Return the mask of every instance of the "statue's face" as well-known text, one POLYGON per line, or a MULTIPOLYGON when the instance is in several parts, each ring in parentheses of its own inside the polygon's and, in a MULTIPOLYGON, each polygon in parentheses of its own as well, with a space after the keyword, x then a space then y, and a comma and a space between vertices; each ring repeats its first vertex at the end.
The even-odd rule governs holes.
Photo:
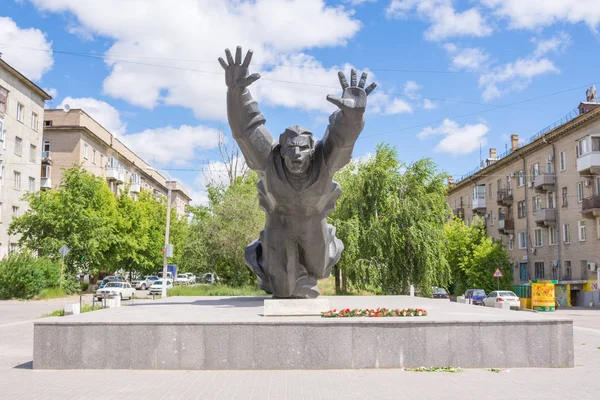
POLYGON ((289 172, 296 174, 303 174, 309 170, 313 151, 312 142, 307 135, 297 135, 299 136, 287 137, 284 143, 282 143, 281 152, 285 165, 289 172))

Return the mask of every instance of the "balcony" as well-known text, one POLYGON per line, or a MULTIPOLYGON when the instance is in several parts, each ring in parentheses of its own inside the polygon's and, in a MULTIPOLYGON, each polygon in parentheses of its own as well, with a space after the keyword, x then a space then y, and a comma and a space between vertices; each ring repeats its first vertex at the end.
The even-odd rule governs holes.
POLYGON ((579 174, 583 176, 596 175, 600 174, 600 151, 593 151, 579 157, 576 162, 577 166, 577 170, 579 174))
POLYGON ((582 206, 582 214, 587 217, 592 218, 600 217, 600 195, 594 195, 583 199, 582 206))
POLYGON ((556 209, 540 209, 535 212, 535 223, 539 226, 545 226, 543 227, 552 226, 556 226, 556 209))
POLYGON ((534 187, 536 192, 540 193, 544 193, 550 191, 554 191, 554 175, 549 173, 542 173, 544 174, 537 175, 534 180, 534 187))
POLYGON ((499 220, 498 223, 498 227, 499 233, 504 234, 509 234, 514 233, 514 219, 510 218, 512 219, 507 219, 499 220))
POLYGON ((130 186, 130 192, 135 193, 140 193, 141 188, 139 183, 132 183, 130 186))
POLYGON ((122 183, 124 179, 124 173, 115 168, 107 168, 106 171, 106 179, 110 181, 115 181, 119 183, 122 183))
POLYGON ((473 198, 472 209, 474 213, 481 214, 485 214, 486 210, 486 200, 485 196, 482 196, 477 198, 473 198))
POLYGON ((502 189, 498 191, 497 200, 497 204, 503 206, 511 206, 513 202, 513 197, 512 190, 510 189, 502 189))
POLYGON ((51 159, 50 152, 48 151, 42 151, 41 158, 41 163, 44 164, 50 165, 52 161, 51 159))
POLYGON ((51 180, 51 178, 47 177, 46 178, 42 177, 40 181, 40 189, 42 190, 51 189, 52 185, 51 180))

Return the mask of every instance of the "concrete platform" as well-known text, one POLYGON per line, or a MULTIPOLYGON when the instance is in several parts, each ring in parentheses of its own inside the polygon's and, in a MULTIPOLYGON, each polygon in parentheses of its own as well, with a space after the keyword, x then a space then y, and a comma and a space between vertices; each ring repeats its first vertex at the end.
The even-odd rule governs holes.
POLYGON ((33 369, 181 369, 185 370, 264 369, 350 369, 449 366, 468 368, 495 367, 574 367, 573 321, 544 314, 496 309, 424 298, 401 296, 357 297, 328 297, 332 308, 425 308, 428 312, 428 317, 373 318, 262 317, 264 298, 260 297, 176 297, 161 301, 136 301, 133 305, 70 316, 46 318, 34 323, 33 369))

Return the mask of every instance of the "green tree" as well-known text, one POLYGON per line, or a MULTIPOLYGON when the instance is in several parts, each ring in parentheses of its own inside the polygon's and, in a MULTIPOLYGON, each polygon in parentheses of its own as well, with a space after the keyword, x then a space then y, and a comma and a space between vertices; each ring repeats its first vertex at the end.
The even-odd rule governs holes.
POLYGON ((405 293, 412 283, 424 295, 430 294, 433 285, 446 286, 450 277, 450 270, 443 251, 445 244, 444 223, 449 213, 449 208, 445 200, 444 175, 437 172, 435 164, 431 160, 423 159, 409 165, 402 164, 397 159, 397 154, 392 146, 380 144, 374 157, 362 163, 349 165, 337 174, 335 179, 342 183, 343 191, 336 210, 330 217, 331 222, 338 227, 339 236, 350 251, 342 257, 339 264, 354 286, 361 288, 371 284, 386 294, 405 293))
POLYGON ((447 246, 445 250, 446 257, 451 266, 453 292, 460 295, 470 288, 481 288, 488 292, 498 289, 496 288, 511 290, 512 286, 512 264, 500 241, 495 241, 486 235, 483 220, 478 218, 469 226, 461 219, 455 218, 447 222, 445 227, 447 246), (502 279, 493 278, 493 273, 498 267, 504 275, 502 279))
POLYGON ((114 270, 118 239, 118 215, 115 197, 102 178, 89 174, 80 166, 75 166, 64 171, 62 182, 57 189, 26 194, 25 198, 29 203, 29 211, 13 220, 9 227, 9 234, 21 234, 19 244, 35 252, 40 256, 46 256, 57 261, 59 257, 58 249, 65 243, 71 250, 65 258, 65 264, 68 270, 73 271, 78 267, 90 273, 94 274, 100 270, 114 270))

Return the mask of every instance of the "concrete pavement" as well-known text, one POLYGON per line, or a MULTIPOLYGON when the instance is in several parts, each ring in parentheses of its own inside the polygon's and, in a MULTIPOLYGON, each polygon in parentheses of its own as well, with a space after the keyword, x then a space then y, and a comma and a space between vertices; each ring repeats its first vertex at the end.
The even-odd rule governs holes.
POLYGON ((600 310, 588 309, 561 309, 554 315, 575 319, 575 368, 557 369, 514 369, 497 373, 484 370, 473 369, 458 373, 411 372, 399 370, 239 371, 159 371, 87 370, 47 371, 31 370, 33 335, 33 319, 63 306, 64 299, 45 302, 0 302, 0 399, 135 399, 141 397, 145 399, 432 399, 545 399, 594 398, 598 396, 598 377, 600 373, 600 310))

